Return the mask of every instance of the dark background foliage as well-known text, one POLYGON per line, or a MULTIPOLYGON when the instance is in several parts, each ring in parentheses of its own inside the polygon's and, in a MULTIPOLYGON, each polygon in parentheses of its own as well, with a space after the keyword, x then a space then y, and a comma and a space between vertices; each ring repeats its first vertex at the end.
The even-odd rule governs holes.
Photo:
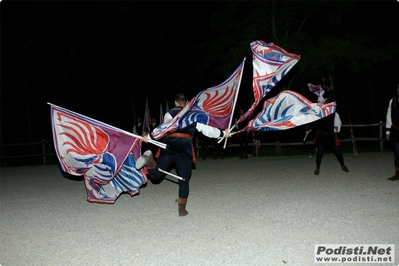
POLYGON ((6 144, 51 139, 50 109, 49 102, 131 132, 136 116, 143 116, 146 98, 148 98, 151 115, 158 118, 160 103, 165 108, 166 101, 173 108, 173 96, 181 91, 191 98, 203 90, 222 83, 246 57, 246 62, 237 107, 249 108, 252 96, 252 57, 249 45, 253 40, 262 40, 268 43, 272 42, 290 52, 301 55, 301 60, 277 85, 267 97, 273 96, 285 89, 295 90, 314 102, 314 96, 308 92, 307 83, 320 84, 332 93, 338 105, 337 110, 341 115, 343 123, 347 124, 347 114, 351 115, 352 123, 374 123, 385 120, 385 113, 389 99, 395 95, 399 80, 397 28, 399 18, 397 14, 399 3, 394 1, 277 1, 147 2, 113 1, 96 2, 2 1, 1 6, 1 64, 2 68, 1 91, 1 143, 6 144))

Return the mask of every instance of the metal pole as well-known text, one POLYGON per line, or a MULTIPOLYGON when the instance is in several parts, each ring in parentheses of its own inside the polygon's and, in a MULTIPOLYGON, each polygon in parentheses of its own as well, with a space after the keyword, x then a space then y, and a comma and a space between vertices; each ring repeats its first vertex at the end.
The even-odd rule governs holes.
POLYGON ((158 167, 158 171, 159 171, 166 174, 174 177, 180 180, 185 181, 185 179, 179 176, 173 174, 169 172, 165 171, 158 167))

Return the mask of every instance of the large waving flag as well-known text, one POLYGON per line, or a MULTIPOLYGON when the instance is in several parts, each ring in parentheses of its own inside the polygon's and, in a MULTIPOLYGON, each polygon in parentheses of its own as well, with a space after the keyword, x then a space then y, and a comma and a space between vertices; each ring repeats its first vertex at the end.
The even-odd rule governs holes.
POLYGON ((122 192, 127 192, 132 196, 138 193, 141 186, 147 182, 147 177, 145 171, 135 169, 136 161, 141 155, 141 139, 132 134, 98 121, 55 105, 51 104, 51 117, 53 137, 56 153, 63 171, 72 175, 84 177, 88 201, 92 202, 113 204, 122 192))
POLYGON ((289 129, 312 122, 327 116, 335 112, 336 108, 336 103, 334 102, 323 105, 317 103, 313 103, 301 95, 295 92, 289 90, 285 90, 276 96, 265 101, 263 105, 263 109, 254 119, 250 120, 248 124, 244 129, 234 132, 236 134, 243 131, 277 131, 289 129))
POLYGON ((253 87, 254 101, 252 106, 241 118, 238 122, 244 121, 248 116, 252 114, 258 104, 271 90, 291 69, 299 60, 300 56, 289 52, 278 46, 274 45, 274 43, 266 43, 260 40, 250 42, 250 45, 253 56, 253 87))
POLYGON ((206 124, 221 129, 225 129, 229 128, 231 124, 233 111, 235 107, 236 102, 240 86, 245 60, 238 66, 231 76, 219 85, 203 90, 192 99, 190 101, 173 119, 165 122, 153 130, 152 135, 155 139, 159 139, 167 134, 187 126, 195 122, 206 124))

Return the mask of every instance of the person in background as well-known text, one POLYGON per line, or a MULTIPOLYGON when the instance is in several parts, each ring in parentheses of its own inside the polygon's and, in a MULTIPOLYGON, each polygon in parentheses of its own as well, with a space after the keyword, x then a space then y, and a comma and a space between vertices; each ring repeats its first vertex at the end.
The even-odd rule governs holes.
MULTIPOLYGON (((249 133, 248 131, 245 131, 238 133, 239 144, 240 148, 240 155, 239 159, 248 159, 248 137, 249 133)), ((237 127, 237 131, 243 129, 248 123, 248 119, 244 120, 237 124, 236 129, 237 127)), ((244 109, 240 108, 242 109, 239 109, 239 114, 237 118, 235 120, 236 123, 244 114, 244 109)))
POLYGON ((133 127, 133 133, 137 135, 142 136, 143 129, 143 125, 141 117, 137 117, 135 125, 133 127))
POLYGON ((395 173, 392 177, 386 178, 391 181, 399 180, 399 83, 396 90, 397 94, 394 98, 390 99, 387 111, 386 118, 386 139, 392 143, 394 158, 395 173))
POLYGON ((219 144, 217 139, 213 139, 213 159, 217 159, 219 154, 220 159, 224 159, 223 144, 224 146, 223 142, 220 143, 219 144))
POLYGON ((201 133, 197 133, 198 137, 200 150, 200 154, 203 160, 207 159, 207 158, 209 151, 209 147, 208 149, 209 142, 208 138, 201 133))
MULTIPOLYGON (((307 136, 312 130, 316 131, 313 143, 317 149, 316 156, 316 168, 314 171, 314 175, 319 175, 322 158, 324 154, 325 149, 328 148, 333 152, 341 166, 341 169, 345 172, 349 172, 347 167, 344 163, 344 158, 342 153, 339 147, 340 143, 337 134, 340 130, 342 124, 338 113, 334 112, 328 116, 320 119, 310 125, 307 125, 305 132, 307 136)), ((328 103, 328 97, 326 92, 323 92, 318 99, 318 103, 322 105, 328 103)))
MULTIPOLYGON (((231 136, 231 133, 227 129, 223 131, 218 129, 198 122, 195 122, 183 128, 166 135, 162 140, 167 145, 167 149, 162 149, 156 163, 150 150, 146 151, 137 161, 136 166, 137 169, 141 169, 143 166, 147 166, 147 170, 151 179, 158 180, 164 176, 164 173, 158 170, 158 168, 164 170, 173 164, 175 166, 177 174, 185 180, 179 180, 178 203, 178 212, 179 216, 185 216, 189 213, 186 209, 187 200, 189 195, 189 183, 191 175, 193 162, 193 149, 194 151, 192 138, 197 130, 209 138, 227 138, 231 136)), ((177 94, 174 101, 175 107, 167 112, 164 117, 164 122, 168 121, 177 115, 183 107, 187 104, 187 100, 184 94, 177 94)), ((147 143, 152 136, 153 135, 150 134, 143 136, 143 141, 147 143)))
POLYGON ((155 117, 153 117, 152 119, 151 117, 150 132, 152 132, 157 126, 158 128, 158 124, 157 121, 155 117))

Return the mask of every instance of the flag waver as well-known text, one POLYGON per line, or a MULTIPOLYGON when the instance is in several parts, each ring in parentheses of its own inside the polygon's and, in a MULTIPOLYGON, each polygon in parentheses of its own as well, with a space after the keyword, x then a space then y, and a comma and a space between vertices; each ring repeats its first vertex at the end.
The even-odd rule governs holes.
POLYGON ((141 139, 131 134, 127 134, 123 131, 101 122, 57 106, 51 104, 51 117, 53 137, 56 153, 62 169, 66 173, 77 176, 83 176, 85 181, 88 202, 110 203, 113 204, 119 195, 123 192, 127 192, 131 195, 137 194, 141 186, 147 182, 146 173, 142 170, 135 169, 135 163, 141 154, 141 139))
POLYGON ((335 112, 336 108, 336 103, 334 102, 323 105, 317 103, 313 103, 301 95, 292 91, 286 90, 275 96, 265 101, 263 105, 263 109, 255 118, 250 121, 244 129, 235 132, 235 134, 245 131, 277 131, 290 129, 302 125, 307 124, 327 116, 335 112))
POLYGON ((229 78, 219 85, 203 90, 192 99, 190 101, 173 119, 165 122, 153 130, 152 135, 155 139, 159 139, 169 133, 187 126, 195 122, 201 123, 221 129, 225 129, 229 127, 232 120, 232 116, 239 90, 245 61, 245 58, 243 61, 236 69, 229 78))

